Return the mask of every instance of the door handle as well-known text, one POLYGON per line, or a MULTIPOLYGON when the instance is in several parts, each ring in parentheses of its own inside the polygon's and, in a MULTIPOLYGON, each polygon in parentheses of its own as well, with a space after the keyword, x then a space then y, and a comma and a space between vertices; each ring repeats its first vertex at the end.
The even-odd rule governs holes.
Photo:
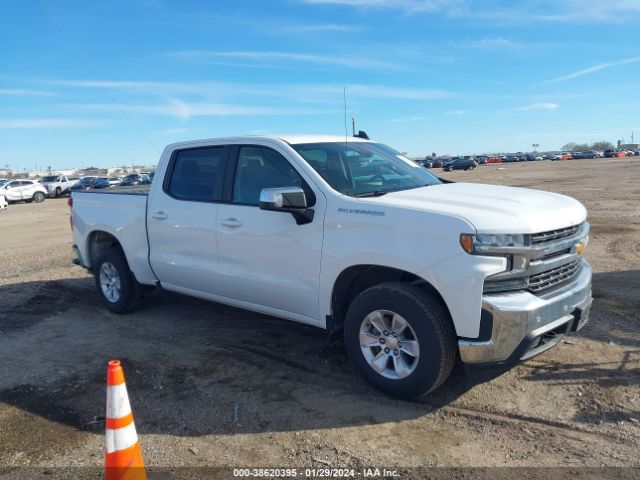
POLYGON ((156 212, 151 215, 153 219, 160 220, 166 220, 168 217, 168 215, 162 211, 157 211, 159 212, 156 212))
POLYGON ((231 228, 237 228, 242 226, 242 222, 236 219, 236 218, 231 217, 221 221, 221 225, 231 228))

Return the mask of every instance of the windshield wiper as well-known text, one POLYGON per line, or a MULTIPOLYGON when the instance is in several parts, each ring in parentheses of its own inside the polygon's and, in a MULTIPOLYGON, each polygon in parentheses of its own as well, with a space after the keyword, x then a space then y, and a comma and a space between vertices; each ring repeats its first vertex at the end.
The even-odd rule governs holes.
POLYGON ((382 196, 390 192, 388 191, 377 190, 377 191, 363 193, 355 195, 355 197, 359 198, 368 197, 377 197, 382 196))

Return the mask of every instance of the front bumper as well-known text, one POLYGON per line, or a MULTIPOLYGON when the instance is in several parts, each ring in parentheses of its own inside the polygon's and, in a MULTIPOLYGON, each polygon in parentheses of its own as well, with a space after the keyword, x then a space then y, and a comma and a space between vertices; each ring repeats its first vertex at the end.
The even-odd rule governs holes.
POLYGON ((484 329, 487 339, 459 339, 460 356, 467 369, 489 367, 508 367, 520 361, 525 360, 543 352, 555 345, 568 333, 579 330, 587 323, 592 300, 591 291, 591 267, 582 259, 582 268, 576 279, 570 284, 545 295, 536 295, 526 292, 484 295, 482 303, 484 329))

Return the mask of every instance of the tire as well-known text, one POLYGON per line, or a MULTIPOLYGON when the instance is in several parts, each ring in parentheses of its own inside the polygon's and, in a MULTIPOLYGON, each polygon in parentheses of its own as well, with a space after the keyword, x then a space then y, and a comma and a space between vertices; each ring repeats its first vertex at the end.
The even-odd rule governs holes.
POLYGON ((40 203, 44 202, 46 196, 44 193, 40 192, 35 192, 33 195, 32 200, 36 202, 36 203, 40 203))
POLYGON ((56 198, 60 196, 62 192, 61 191, 60 187, 56 187, 54 196, 56 197, 56 198))
POLYGON ((457 355, 456 335, 448 312, 434 296, 413 285, 395 282, 389 282, 372 287, 358 295, 349 307, 345 320, 344 339, 347 352, 354 366, 367 382, 377 389, 391 396, 406 399, 420 399, 438 388, 449 376, 454 366, 457 355), (386 311, 382 315, 384 326, 392 325, 391 318, 398 323, 402 320, 409 325, 410 329, 391 331, 386 336, 372 325, 380 320, 377 314, 381 311, 386 311), (413 337, 417 343, 419 352, 417 356, 404 353, 413 337), (378 370, 385 369, 381 374, 372 365, 372 357, 379 360, 377 364, 378 370), (407 368, 396 369, 396 362, 404 363, 407 368), (388 346, 387 354, 381 345, 379 352, 377 342, 388 346), (370 348, 361 346, 363 342, 369 342, 370 348), (363 328, 365 332, 361 342, 363 328), (386 342, 381 343, 380 336, 386 342), (406 342, 404 348, 400 342, 406 342), (386 361, 382 356, 387 355, 386 361))
POLYGON ((138 309, 142 305, 143 299, 143 287, 136 280, 130 270, 121 249, 111 248, 100 255, 95 264, 95 276, 96 288, 101 299, 106 308, 112 312, 118 314, 128 313, 138 309))

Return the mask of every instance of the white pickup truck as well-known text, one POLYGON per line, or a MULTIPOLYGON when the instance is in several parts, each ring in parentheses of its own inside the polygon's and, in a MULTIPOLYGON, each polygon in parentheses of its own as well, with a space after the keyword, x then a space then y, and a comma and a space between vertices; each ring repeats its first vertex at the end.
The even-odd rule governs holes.
POLYGON ((59 197, 64 194, 69 192, 70 187, 76 183, 76 180, 70 180, 64 175, 47 175, 40 180, 40 182, 47 190, 49 196, 59 197))
POLYGON ((585 209, 577 200, 558 194, 517 188, 443 181, 386 145, 362 139, 330 136, 252 137, 248 136, 185 142, 170 145, 163 151, 152 186, 71 193, 74 248, 80 264, 95 272, 97 289, 106 308, 122 314, 140 306, 145 290, 154 286, 312 325, 328 330, 332 339, 342 333, 350 359, 363 377, 378 389, 400 398, 420 398, 445 382, 458 358, 469 371, 505 368, 544 351, 587 322, 591 303, 591 269, 582 257, 589 235, 585 209))

